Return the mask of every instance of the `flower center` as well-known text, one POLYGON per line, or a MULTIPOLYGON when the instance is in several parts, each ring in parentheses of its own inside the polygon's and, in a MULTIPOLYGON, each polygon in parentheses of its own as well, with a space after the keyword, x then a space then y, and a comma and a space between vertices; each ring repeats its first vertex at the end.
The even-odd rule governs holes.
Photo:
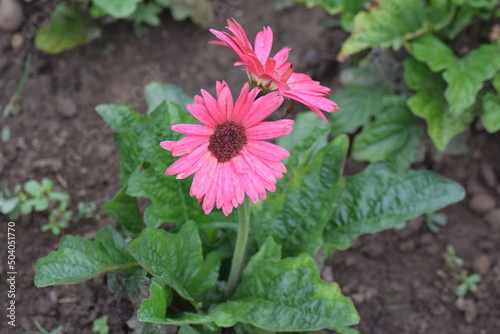
POLYGON ((224 163, 229 161, 233 158, 238 155, 241 150, 246 143, 245 129, 243 125, 230 122, 226 122, 215 126, 214 133, 210 136, 208 149, 215 157, 219 163, 224 163))

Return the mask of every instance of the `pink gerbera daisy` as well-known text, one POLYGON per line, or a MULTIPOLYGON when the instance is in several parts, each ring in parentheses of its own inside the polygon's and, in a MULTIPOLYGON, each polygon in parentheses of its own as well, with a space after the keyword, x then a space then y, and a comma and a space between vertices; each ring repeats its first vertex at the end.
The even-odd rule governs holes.
POLYGON ((235 63, 235 66, 243 65, 253 86, 258 87, 266 93, 270 91, 277 91, 283 96, 302 103, 320 116, 323 120, 327 121, 325 116, 320 110, 331 113, 336 109, 340 109, 335 103, 326 97, 331 89, 321 86, 319 82, 313 80, 307 74, 293 73, 293 64, 287 61, 290 49, 286 48, 279 51, 274 57, 269 58, 273 41, 273 34, 270 27, 265 27, 256 36, 253 48, 246 34, 242 27, 234 20, 228 20, 228 26, 226 27, 233 35, 213 29, 209 30, 221 41, 212 41, 211 43, 230 47, 238 56, 241 61, 235 63))
POLYGON ((256 204, 259 198, 266 199, 266 190, 272 192, 276 190, 276 178, 281 178, 286 171, 285 167, 280 161, 289 155, 288 151, 276 145, 262 140, 280 137, 291 132, 294 121, 288 119, 266 122, 261 122, 281 105, 284 99, 275 92, 256 98, 260 91, 256 89, 250 90, 248 83, 243 87, 235 104, 226 82, 217 82, 215 99, 206 90, 201 90, 202 96, 195 96, 195 103, 187 106, 188 111, 204 125, 186 124, 172 125, 173 130, 189 136, 177 141, 164 141, 160 143, 161 147, 172 152, 172 156, 183 156, 169 167, 164 174, 169 175, 177 174, 177 179, 183 179, 195 173, 190 193, 197 198, 207 215, 215 206, 222 209, 225 215, 231 213, 233 208, 242 203, 246 194, 256 204))

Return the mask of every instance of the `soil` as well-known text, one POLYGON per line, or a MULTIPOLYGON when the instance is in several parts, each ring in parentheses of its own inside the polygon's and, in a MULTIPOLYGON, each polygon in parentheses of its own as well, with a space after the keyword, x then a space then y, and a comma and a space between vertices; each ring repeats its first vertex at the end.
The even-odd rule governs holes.
MULTIPOLYGON (((33 64, 17 115, 0 119, 1 128, 6 125, 11 129, 11 139, 0 148, 0 178, 10 187, 30 179, 50 178, 56 182, 56 188, 71 194, 72 208, 80 201, 94 201, 102 206, 118 189, 117 165, 112 135, 94 109, 99 103, 130 104, 138 110, 145 111, 142 87, 150 81, 160 81, 178 84, 190 95, 197 94, 201 88, 214 92, 216 79, 239 85, 246 74, 230 66, 236 59, 227 49, 207 44, 213 37, 208 31, 189 22, 174 22, 166 12, 159 27, 151 28, 145 36, 137 37, 128 23, 114 23, 105 26, 102 38, 82 47, 57 55, 46 55, 33 47, 33 33, 47 18, 48 1, 45 8, 35 2, 24 5, 25 19, 23 26, 13 34, 0 33, 0 106, 4 107, 14 92, 21 76, 27 53, 33 55, 33 64), (112 44, 114 51, 107 51, 112 44)), ((466 200, 442 210, 448 218, 448 224, 436 235, 428 229, 422 217, 408 223, 405 228, 361 237, 351 250, 337 253, 323 270, 323 279, 338 282, 344 293, 353 299, 362 319, 357 328, 364 334, 440 333, 489 334, 500 333, 500 166, 500 134, 490 135, 478 128, 467 135, 470 147, 467 153, 456 155, 443 155, 428 161, 425 166, 464 185, 468 192, 466 200), (453 294, 458 281, 454 278, 443 279, 436 274, 436 270, 445 268, 443 254, 448 243, 454 245, 458 255, 464 259, 466 271, 482 273, 483 278, 478 290, 459 299, 453 294)), ((40 230, 48 217, 43 214, 34 214, 16 220, 17 267, 16 288, 16 329, 9 328, 4 317, 0 324, 0 333, 37 333, 35 321, 49 331, 61 325, 66 333, 92 333, 92 321, 107 314, 112 333, 131 333, 126 323, 133 313, 129 302, 109 292, 103 276, 75 285, 36 288, 33 284, 34 268, 37 259, 58 248, 60 237, 40 230)), ((275 34, 275 46, 288 46, 293 49, 291 58, 299 72, 305 72, 332 88, 337 87, 340 65, 334 60, 345 34, 332 26, 332 18, 319 9, 307 9, 299 4, 276 12, 274 2, 233 0, 214 0, 218 16, 213 28, 222 29, 227 17, 236 17, 251 37, 264 26, 271 25, 275 34)), ((62 233, 91 237, 100 226, 115 223, 103 214, 101 220, 84 220, 73 224, 62 233)), ((2 283, 1 304, 4 311, 8 301, 6 285, 2 283)), ((2 252, 0 271, 5 278, 5 254, 2 252)), ((348 174, 360 168, 354 163, 347 166, 348 174)), ((2 228, 0 235, 4 246, 6 228, 2 228)))

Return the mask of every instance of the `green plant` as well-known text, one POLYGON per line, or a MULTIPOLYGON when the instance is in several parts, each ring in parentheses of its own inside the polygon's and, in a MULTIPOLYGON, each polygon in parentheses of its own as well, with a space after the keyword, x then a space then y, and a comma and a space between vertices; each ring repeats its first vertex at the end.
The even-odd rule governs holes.
POLYGON ((109 327, 107 321, 108 321, 108 317, 107 316, 103 316, 99 318, 98 318, 93 321, 93 324, 92 331, 99 334, 108 334, 109 332, 109 327))
POLYGON ((427 228, 432 232, 436 234, 440 232, 443 227, 446 226, 447 222, 447 218, 445 214, 441 213, 432 212, 430 213, 426 213, 425 216, 425 220, 427 228))
POLYGON ((457 287, 455 291, 455 294, 459 297, 464 297, 467 293, 468 291, 473 292, 477 291, 478 287, 477 283, 478 284, 482 281, 482 277, 480 274, 476 273, 470 275, 466 274, 468 273, 464 270, 460 272, 460 283, 457 287))
MULTIPOLYGON (((145 87, 147 113, 139 113, 128 105, 100 105, 95 109, 112 130, 119 159, 120 187, 115 197, 103 207, 118 223, 121 231, 107 225, 98 230, 93 240, 66 234, 61 240, 59 249, 38 260, 35 278, 36 286, 77 283, 101 274, 108 274, 108 285, 114 293, 131 300, 137 309, 137 319, 145 324, 133 324, 137 333, 149 333, 162 325, 180 325, 179 333, 219 333, 230 326, 238 333, 286 332, 308 332, 334 327, 338 333, 357 333, 348 327, 357 324, 359 317, 351 300, 343 295, 337 283, 328 284, 321 279, 313 257, 321 248, 329 257, 336 251, 348 249, 360 235, 379 232, 397 226, 426 212, 432 212, 464 198, 464 189, 456 183, 429 171, 409 170, 408 153, 400 159, 398 151, 413 151, 418 129, 406 136, 406 144, 383 152, 405 168, 377 160, 357 175, 344 176, 342 172, 349 146, 348 135, 334 133, 321 110, 332 112, 336 105, 324 97, 329 90, 306 75, 293 72, 293 64, 284 62, 289 49, 283 49, 273 58, 268 58, 272 37, 270 29, 264 29, 256 39, 255 51, 247 45, 243 29, 234 20, 228 22, 235 36, 212 30, 222 44, 231 47, 245 64, 250 83, 244 84, 237 99, 233 98, 227 82, 216 82, 216 97, 203 90, 193 100, 175 85, 153 82, 145 87), (303 102, 313 111, 300 113, 294 120, 262 121, 271 114, 286 115, 286 111, 279 108, 285 97, 303 102), (139 205, 139 198, 148 199, 139 205)), ((395 94, 389 94, 380 103, 393 111, 405 103, 395 94)), ((408 112, 394 117, 403 123, 414 117, 408 112)), ((356 120, 344 120, 345 124, 356 127, 356 120)), ((375 133, 385 129, 381 127, 367 129, 375 133)), ((356 143, 352 146, 365 148, 370 145, 356 143)), ((390 116, 375 121, 390 122, 390 116)))
MULTIPOLYGON (((344 28, 352 34, 343 44, 337 59, 343 61, 352 55, 371 49, 366 59, 362 61, 359 71, 367 72, 366 62, 375 67, 377 81, 362 82, 364 74, 359 76, 354 85, 348 80, 343 82, 344 86, 334 97, 336 101, 362 99, 358 103, 350 104, 348 109, 343 109, 335 119, 336 123, 351 122, 347 128, 334 124, 334 130, 346 133, 354 133, 359 126, 364 128, 354 140, 353 157, 361 161, 394 160, 393 153, 401 159, 401 147, 405 148, 405 152, 411 153, 410 146, 415 150, 421 137, 416 134, 417 119, 411 115, 424 119, 427 124, 427 133, 438 151, 444 151, 455 136, 465 130, 474 119, 479 118, 487 131, 491 133, 500 130, 500 40, 493 32, 493 19, 500 16, 498 1, 448 0, 408 0, 350 1, 296 0, 311 6, 322 6, 331 14, 341 13, 344 28), (474 39, 478 42, 473 46, 463 45, 462 49, 452 49, 449 44, 460 45, 460 37, 475 33, 474 39), (402 103, 392 108, 383 103, 385 96, 397 94, 402 103), (405 77, 399 76, 402 67, 405 77), (380 53, 385 59, 380 60, 380 53), (407 85, 400 85, 401 80, 407 85)), ((405 160, 406 164, 414 162, 419 156, 414 154, 405 160)), ((350 73, 360 73, 353 69, 350 73)))
POLYGON ((35 325, 40 332, 40 334, 61 334, 65 331, 64 330, 63 326, 59 326, 54 329, 55 330, 49 331, 45 330, 36 320, 34 321, 35 325))
POLYGON ((50 231, 57 236, 62 229, 68 228, 70 222, 81 219, 94 218, 98 220, 99 216, 96 212, 97 208, 95 203, 92 202, 87 205, 84 203, 78 203, 78 211, 75 216, 72 211, 68 209, 70 199, 69 194, 52 190, 54 185, 51 180, 45 178, 40 181, 34 180, 29 180, 22 186, 19 184, 15 185, 13 191, 9 191, 6 187, 0 187, 0 214, 8 215, 10 219, 16 220, 21 215, 28 215, 35 211, 40 212, 49 211, 49 221, 41 227, 42 231, 50 231))
POLYGON ((461 268, 465 265, 464 260, 457 255, 455 249, 452 245, 447 245, 446 250, 444 257, 447 268, 443 269, 439 269, 437 272, 438 276, 444 279, 449 279, 451 278, 457 281, 457 286, 455 289, 455 293, 457 297, 464 297, 469 291, 474 292, 478 290, 478 285, 482 280, 482 276, 477 273, 468 274, 467 271, 461 268))
POLYGON ((159 16, 165 9, 169 9, 173 18, 178 21, 190 18, 197 24, 206 27, 210 25, 214 18, 214 11, 211 4, 208 0, 194 0, 190 1, 174 0, 70 0, 69 3, 58 4, 50 21, 38 31, 35 37, 35 44, 38 49, 51 54, 59 53, 89 42, 101 36, 100 24, 112 20, 124 20, 132 22, 137 34, 143 34, 146 30, 144 24, 157 27, 160 23, 159 16))
POLYGON ((457 256, 455 249, 453 245, 447 245, 446 250, 446 252, 444 256, 445 261, 447 265, 450 269, 455 269, 463 266, 464 265, 464 261, 461 257, 457 256))

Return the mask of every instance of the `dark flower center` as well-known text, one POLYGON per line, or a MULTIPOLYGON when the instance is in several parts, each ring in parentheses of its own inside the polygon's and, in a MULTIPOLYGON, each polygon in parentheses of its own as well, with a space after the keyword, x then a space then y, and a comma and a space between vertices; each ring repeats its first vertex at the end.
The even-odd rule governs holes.
POLYGON ((243 125, 230 122, 226 122, 215 126, 214 133, 210 136, 208 149, 221 164, 229 161, 234 157, 238 155, 243 147, 246 143, 245 129, 243 125))

